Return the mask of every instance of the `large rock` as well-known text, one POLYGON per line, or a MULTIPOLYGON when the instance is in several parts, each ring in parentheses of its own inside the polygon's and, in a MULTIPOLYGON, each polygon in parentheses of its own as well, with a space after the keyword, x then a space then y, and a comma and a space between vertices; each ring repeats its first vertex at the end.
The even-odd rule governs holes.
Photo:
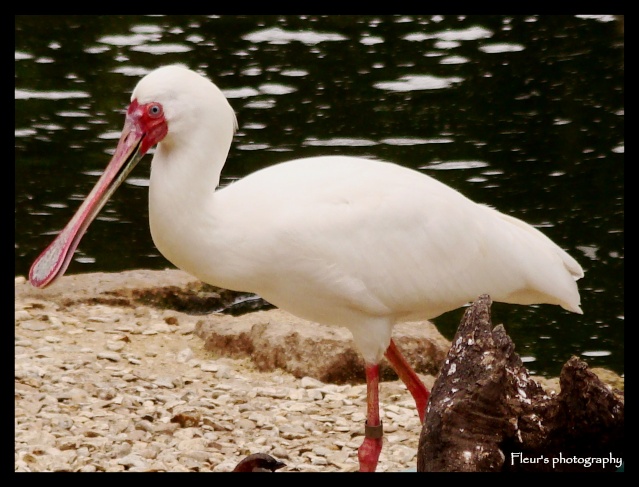
MULTIPOLYGON (((352 383, 365 381, 364 361, 354 346, 350 332, 346 329, 321 325, 298 318, 278 309, 237 316, 213 315, 197 322, 195 333, 205 341, 205 348, 230 357, 250 356, 259 370, 283 369, 297 377, 309 376, 328 383, 352 383)), ((408 361, 418 373, 436 375, 440 368, 450 344, 430 322, 399 323, 395 328, 394 339, 408 361)), ((381 365, 382 378, 397 380, 396 376, 384 359, 381 365)))
MULTIPOLYGON (((341 383, 364 382, 364 362, 354 346, 350 332, 343 328, 325 326, 298 318, 282 310, 271 309, 234 316, 236 302, 263 305, 263 309, 273 307, 254 299, 246 299, 249 295, 212 287, 179 270, 168 269, 163 271, 137 270, 118 273, 95 273, 64 276, 54 285, 45 289, 36 289, 28 285, 16 286, 16 300, 51 301, 63 308, 101 304, 137 308, 145 306, 173 310, 179 313, 202 315, 193 332, 203 340, 205 348, 217 354, 235 358, 250 357, 260 371, 267 371, 280 368, 298 377, 310 376, 324 382, 341 383)), ((394 340, 418 373, 436 375, 451 344, 427 321, 399 324, 395 327, 394 340)), ((382 364, 382 378, 389 380, 398 378, 384 360, 382 364)))

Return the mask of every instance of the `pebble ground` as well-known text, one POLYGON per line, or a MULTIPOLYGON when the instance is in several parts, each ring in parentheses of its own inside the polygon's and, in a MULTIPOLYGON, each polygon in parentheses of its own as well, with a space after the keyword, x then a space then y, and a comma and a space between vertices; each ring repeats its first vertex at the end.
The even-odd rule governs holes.
MULTIPOLYGON (((280 472, 337 472, 358 470, 357 450, 363 439, 366 404, 365 384, 347 385, 326 384, 309 377, 297 378, 280 370, 268 373, 256 371, 249 359, 239 360, 213 356, 193 333, 197 317, 145 307, 131 308, 89 304, 66 310, 46 300, 15 301, 15 471, 231 471, 237 462, 250 453, 266 452, 287 464, 280 472)), ((377 471, 402 471, 415 469, 417 445, 421 428, 413 400, 401 382, 383 382, 380 393, 385 440, 377 471)), ((24 284, 24 279, 16 277, 16 286, 24 284)))

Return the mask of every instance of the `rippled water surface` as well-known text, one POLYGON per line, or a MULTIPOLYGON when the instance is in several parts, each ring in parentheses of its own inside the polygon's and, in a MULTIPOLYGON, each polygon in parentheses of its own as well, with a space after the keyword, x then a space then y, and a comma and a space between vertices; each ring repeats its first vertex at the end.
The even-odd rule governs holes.
MULTIPOLYGON (((117 141, 131 92, 140 77, 159 65, 181 62, 213 79, 229 99, 238 116, 239 128, 224 171, 222 185, 263 167, 288 159, 319 154, 347 154, 391 160, 434 176, 472 198, 527 221, 541 229, 579 261, 587 274, 580 282, 584 315, 579 317, 552 306, 526 307, 494 304, 493 323, 503 322, 531 371, 554 375, 572 354, 592 364, 624 372, 624 200, 624 48, 623 19, 601 16, 96 16, 16 17, 15 60, 16 150, 15 275, 26 275, 31 263, 70 218, 105 167, 117 141)), ((67 272, 117 271, 135 268, 161 269, 172 266, 155 250, 148 228, 147 194, 149 161, 148 156, 109 201, 82 241, 67 272)), ((435 320, 444 334, 451 338, 463 312, 459 309, 435 320)))

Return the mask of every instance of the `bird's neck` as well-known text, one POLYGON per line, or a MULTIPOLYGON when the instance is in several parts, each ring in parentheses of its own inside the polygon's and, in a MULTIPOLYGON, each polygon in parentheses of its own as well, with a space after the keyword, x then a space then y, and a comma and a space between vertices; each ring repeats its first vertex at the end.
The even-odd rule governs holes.
POLYGON ((151 233, 155 244, 159 251, 176 266, 197 276, 206 256, 207 252, 215 253, 215 249, 211 242, 215 242, 216 229, 219 225, 215 202, 215 193, 230 144, 220 147, 212 146, 209 140, 208 144, 173 145, 163 143, 158 146, 152 162, 149 192, 149 217, 151 233), (209 147, 208 151, 196 150, 201 147, 209 147))

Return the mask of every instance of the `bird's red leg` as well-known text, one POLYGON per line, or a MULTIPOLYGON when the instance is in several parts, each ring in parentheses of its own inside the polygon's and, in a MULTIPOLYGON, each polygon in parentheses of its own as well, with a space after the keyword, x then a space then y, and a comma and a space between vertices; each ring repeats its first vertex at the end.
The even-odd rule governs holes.
POLYGON ((375 471, 382 448, 383 433, 379 410, 379 364, 366 364, 365 368, 367 385, 367 417, 365 429, 365 438, 358 450, 358 456, 361 472, 373 472, 375 471))
POLYGON ((415 400, 421 423, 423 424, 427 405, 430 393, 412 368, 401 353, 391 338, 390 344, 384 355, 412 395, 415 400))

